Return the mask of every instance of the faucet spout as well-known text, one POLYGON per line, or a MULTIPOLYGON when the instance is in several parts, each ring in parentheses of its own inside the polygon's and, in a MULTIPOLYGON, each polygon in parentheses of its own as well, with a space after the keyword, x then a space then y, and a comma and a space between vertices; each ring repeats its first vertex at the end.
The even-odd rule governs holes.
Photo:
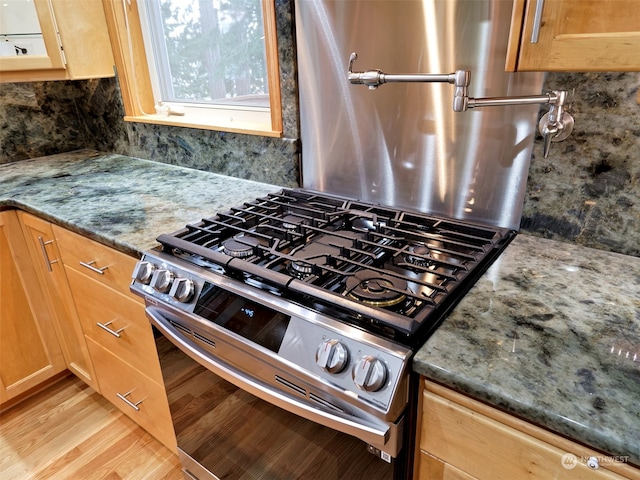
POLYGON ((470 72, 461 71, 445 74, 388 74, 376 69, 369 70, 361 72, 353 72, 353 65, 358 57, 356 52, 352 52, 349 58, 349 65, 347 73, 348 80, 353 84, 363 84, 369 87, 369 89, 375 89, 382 84, 390 82, 416 82, 439 83, 449 83, 466 87, 469 83, 469 78, 470 72))
POLYGON ((468 96, 471 72, 463 70, 458 70, 453 73, 445 74, 388 74, 376 69, 362 72, 353 72, 353 66, 358 54, 354 52, 350 54, 348 70, 348 80, 353 84, 362 84, 367 85, 369 89, 375 89, 384 83, 391 82, 437 82, 453 84, 455 88, 453 102, 453 111, 462 112, 472 108, 495 106, 545 104, 551 104, 549 112, 543 116, 539 123, 539 129, 544 139, 544 156, 547 157, 550 151, 551 143, 561 141, 567 138, 573 130, 574 120, 572 116, 563 109, 568 95, 565 90, 558 90, 539 95, 475 98, 468 96))

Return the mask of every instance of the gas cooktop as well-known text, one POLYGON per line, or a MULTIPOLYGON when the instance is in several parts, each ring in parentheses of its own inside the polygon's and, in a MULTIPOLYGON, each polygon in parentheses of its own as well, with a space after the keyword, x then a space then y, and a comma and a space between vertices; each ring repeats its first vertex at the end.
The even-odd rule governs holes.
POLYGON ((251 288, 257 288, 370 331, 409 345, 422 341, 439 323, 447 312, 471 286, 515 235, 511 230, 394 208, 301 189, 285 189, 190 225, 179 231, 157 237, 163 251, 198 266, 241 281, 251 288))

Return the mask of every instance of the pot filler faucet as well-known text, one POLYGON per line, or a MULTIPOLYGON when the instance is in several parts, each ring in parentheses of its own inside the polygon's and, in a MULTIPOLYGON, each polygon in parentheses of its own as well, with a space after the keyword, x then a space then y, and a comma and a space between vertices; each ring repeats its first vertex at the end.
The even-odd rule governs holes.
POLYGON ((357 57, 357 53, 352 53, 349 58, 348 79, 353 84, 364 84, 370 89, 375 89, 382 84, 390 82, 410 82, 449 83, 454 85, 455 89, 453 101, 453 111, 462 112, 472 108, 491 106, 546 104, 550 105, 549 111, 540 119, 539 130, 544 140, 543 152, 545 159, 549 155, 551 142, 558 142, 567 138, 573 130, 574 118, 563 109, 567 98, 567 91, 561 90, 554 90, 541 95, 476 98, 468 97, 468 88, 470 81, 471 71, 457 70, 453 73, 447 74, 387 74, 379 70, 369 70, 362 72, 353 72, 353 65, 357 57))

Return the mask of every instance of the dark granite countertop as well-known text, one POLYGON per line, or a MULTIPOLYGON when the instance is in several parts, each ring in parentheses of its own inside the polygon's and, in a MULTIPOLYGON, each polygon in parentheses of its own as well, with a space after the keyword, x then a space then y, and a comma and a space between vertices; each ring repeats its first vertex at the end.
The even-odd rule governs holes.
POLYGON ((15 207, 31 212, 45 219, 131 255, 139 257, 142 252, 157 245, 155 239, 159 234, 177 231, 186 225, 269 193, 279 191, 281 187, 150 161, 119 155, 83 150, 0 165, 0 208, 15 207))
POLYGON ((525 235, 518 235, 497 260, 456 307, 440 327, 414 357, 414 370, 436 381, 614 456, 628 456, 628 462, 640 465, 640 258, 622 255, 525 235))
MULTIPOLYGON (((610 454, 629 457, 629 461, 640 465, 640 259, 519 234, 495 263, 465 297, 416 355, 413 369, 431 379, 610 454)), ((121 156, 90 151, 81 151, 0 165, 0 208, 20 208, 134 256, 154 246, 157 235, 181 229, 186 224, 277 190, 281 187, 121 156)))

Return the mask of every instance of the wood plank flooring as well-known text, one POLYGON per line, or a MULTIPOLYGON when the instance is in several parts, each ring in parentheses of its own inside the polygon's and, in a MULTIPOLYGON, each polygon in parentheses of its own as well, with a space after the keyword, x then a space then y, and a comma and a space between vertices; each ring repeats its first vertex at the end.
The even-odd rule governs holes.
POLYGON ((63 480, 73 479, 84 480, 183 480, 177 456, 123 414, 114 406, 74 376, 68 376, 45 390, 0 414, 0 480, 38 480, 42 479, 63 480))

